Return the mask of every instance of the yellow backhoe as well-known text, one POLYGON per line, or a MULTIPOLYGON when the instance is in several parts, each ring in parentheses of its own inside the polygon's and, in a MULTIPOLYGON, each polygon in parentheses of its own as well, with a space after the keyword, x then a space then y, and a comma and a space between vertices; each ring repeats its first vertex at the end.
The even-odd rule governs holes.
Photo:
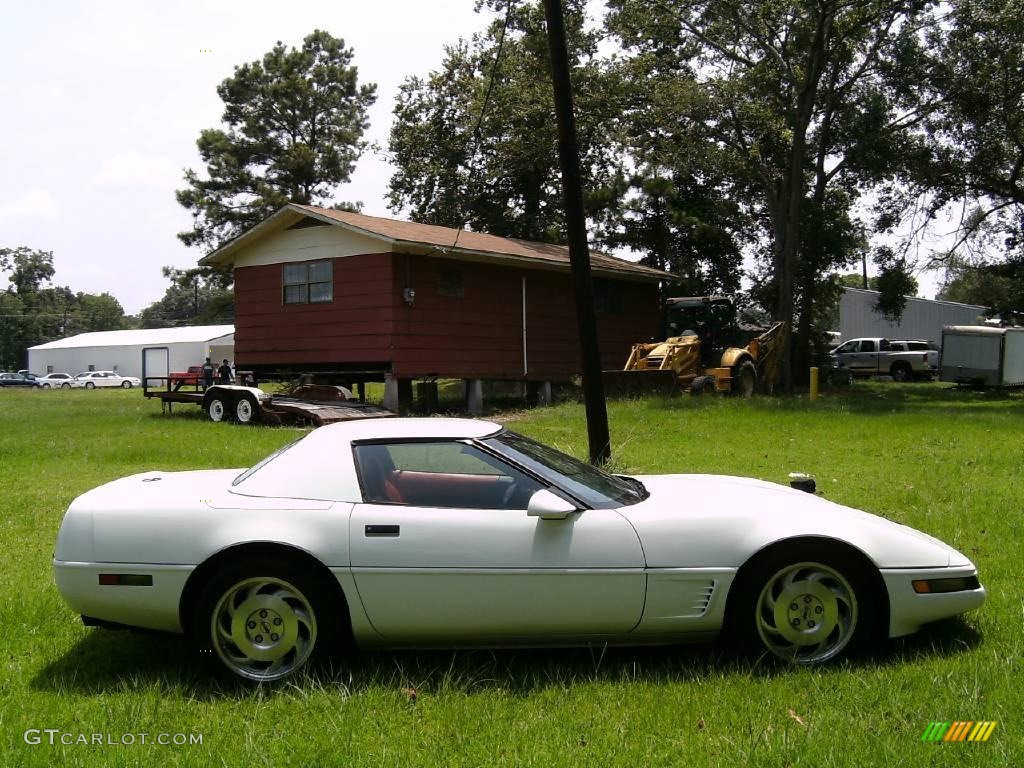
POLYGON ((787 335, 787 325, 783 322, 776 323, 740 347, 744 333, 737 322, 734 304, 727 296, 673 298, 666 302, 667 329, 670 334, 664 341, 634 344, 623 371, 604 371, 606 395, 623 396, 650 394, 669 394, 684 388, 697 395, 717 392, 747 397, 757 392, 772 392, 777 377, 781 352, 787 335))

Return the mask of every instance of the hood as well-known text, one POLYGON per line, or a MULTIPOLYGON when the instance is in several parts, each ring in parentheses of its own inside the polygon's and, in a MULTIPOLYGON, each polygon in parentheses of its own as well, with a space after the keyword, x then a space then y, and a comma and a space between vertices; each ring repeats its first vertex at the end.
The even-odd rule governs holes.
POLYGON ((668 567, 679 562, 681 549, 686 552, 686 563, 695 567, 738 567, 755 552, 776 541, 800 536, 837 538, 858 548, 880 568, 943 567, 966 558, 943 542, 907 526, 782 485, 748 478, 713 475, 660 475, 639 477, 650 493, 648 500, 621 510, 640 535, 649 567, 668 567))

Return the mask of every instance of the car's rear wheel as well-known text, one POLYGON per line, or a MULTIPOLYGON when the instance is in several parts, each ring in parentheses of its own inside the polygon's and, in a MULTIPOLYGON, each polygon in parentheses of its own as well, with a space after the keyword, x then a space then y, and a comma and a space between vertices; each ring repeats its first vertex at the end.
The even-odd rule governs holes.
POLYGON ((123 383, 122 381, 121 387, 125 389, 128 389, 132 388, 132 382, 128 381, 124 381, 123 383))
POLYGON ((911 381, 913 377, 912 370, 909 364, 903 361, 898 361, 891 366, 890 373, 893 380, 897 382, 906 382, 911 381))
POLYGON ((271 683, 297 675, 326 653, 337 639, 337 619, 331 612, 330 599, 315 578, 286 560, 266 559, 230 565, 215 575, 199 595, 193 620, 194 638, 202 651, 211 651, 223 670, 238 678, 259 683, 271 683))
POLYGON ((235 402, 234 412, 236 421, 241 424, 247 424, 259 422, 260 417, 260 412, 259 405, 255 397, 251 393, 243 392, 235 402))
POLYGON ((219 395, 213 395, 206 399, 205 407, 206 413, 210 421, 219 422, 226 420, 229 414, 228 408, 224 398, 219 395))
POLYGON ((766 652, 781 660, 803 666, 813 666, 828 663, 860 651, 875 631, 879 605, 870 576, 865 567, 846 551, 826 544, 799 552, 787 547, 762 558, 740 575, 733 587, 735 600, 730 599, 729 631, 745 650, 761 654, 766 652))

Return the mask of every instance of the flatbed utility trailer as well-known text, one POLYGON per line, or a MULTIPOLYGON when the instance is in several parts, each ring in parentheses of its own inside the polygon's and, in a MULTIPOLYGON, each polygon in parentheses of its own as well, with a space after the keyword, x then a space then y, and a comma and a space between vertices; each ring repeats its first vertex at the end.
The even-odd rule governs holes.
POLYGON ((381 407, 351 399, 351 392, 342 387, 319 385, 302 385, 288 395, 273 395, 253 386, 218 384, 203 389, 184 390, 180 387, 172 388, 167 377, 148 377, 143 379, 143 393, 145 397, 160 399, 162 412, 173 413, 174 404, 198 404, 210 420, 215 422, 230 421, 242 424, 303 424, 319 426, 340 421, 368 418, 394 417, 395 413, 381 407))

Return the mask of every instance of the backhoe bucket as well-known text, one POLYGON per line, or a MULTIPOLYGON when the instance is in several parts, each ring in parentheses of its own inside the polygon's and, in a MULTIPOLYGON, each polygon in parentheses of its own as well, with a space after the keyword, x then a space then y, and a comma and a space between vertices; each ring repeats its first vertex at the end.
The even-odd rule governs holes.
POLYGON ((615 398, 624 398, 650 396, 670 396, 675 393, 678 385, 676 374, 671 370, 609 370, 603 371, 603 382, 606 397, 615 398))

